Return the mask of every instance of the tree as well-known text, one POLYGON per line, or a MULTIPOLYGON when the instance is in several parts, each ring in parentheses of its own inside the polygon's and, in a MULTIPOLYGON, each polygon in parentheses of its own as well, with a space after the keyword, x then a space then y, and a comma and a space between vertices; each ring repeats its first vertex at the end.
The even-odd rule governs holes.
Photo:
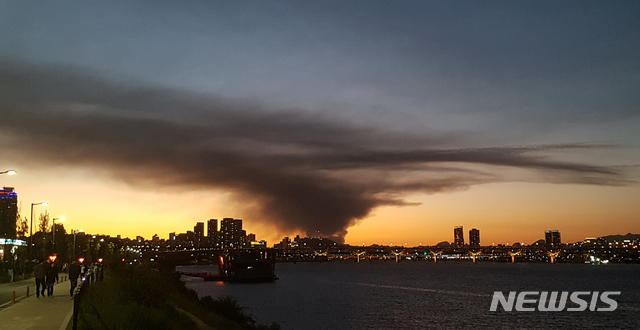
POLYGON ((16 233, 18 237, 22 237, 24 236, 22 232, 22 226, 21 215, 22 201, 20 201, 19 205, 16 212, 16 223, 15 221, 16 227, 16 233))
POLYGON ((45 210, 45 212, 40 214, 38 222, 38 228, 40 232, 44 232, 44 233, 48 232, 49 226, 50 214, 49 216, 48 211, 45 210))
POLYGON ((13 250, 12 248, 13 256, 13 263, 14 261, 13 267, 15 275, 21 275, 26 273, 30 271, 30 268, 28 262, 29 259, 27 247, 25 246, 20 246, 13 250))
POLYGON ((19 237, 25 237, 29 230, 29 225, 28 220, 25 216, 21 222, 18 218, 17 228, 16 231, 19 237))

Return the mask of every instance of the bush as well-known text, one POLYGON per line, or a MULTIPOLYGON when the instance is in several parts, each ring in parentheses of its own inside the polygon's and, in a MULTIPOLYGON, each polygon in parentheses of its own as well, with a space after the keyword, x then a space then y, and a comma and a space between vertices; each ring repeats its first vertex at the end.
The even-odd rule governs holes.
POLYGON ((209 296, 205 296, 200 300, 208 309, 226 318, 243 325, 253 325, 257 321, 250 315, 245 314, 246 307, 240 305, 235 298, 228 296, 224 296, 217 298, 213 298, 209 296))
POLYGON ((217 298, 213 298, 209 296, 206 296, 200 299, 201 303, 210 310, 219 315, 235 322, 241 325, 246 329, 253 330, 279 330, 280 326, 276 323, 267 326, 262 324, 256 325, 256 320, 250 315, 245 313, 246 307, 240 305, 235 298, 228 296, 222 296, 217 298))
POLYGON ((240 305, 233 297, 225 296, 215 299, 207 296, 199 300, 195 292, 187 288, 176 273, 170 274, 137 267, 128 267, 109 271, 103 282, 92 283, 80 302, 80 313, 78 317, 78 325, 80 329, 112 330, 119 329, 197 329, 196 325, 185 312, 218 329, 249 330, 279 330, 280 326, 275 323, 268 325, 256 325, 255 319, 245 312, 247 308, 240 305))
POLYGON ((82 299, 79 317, 79 328, 84 329, 170 329, 196 329, 195 324, 185 315, 175 310, 166 298, 172 289, 169 281, 156 272, 135 270, 127 270, 106 278, 101 282, 91 284, 87 293, 82 299))

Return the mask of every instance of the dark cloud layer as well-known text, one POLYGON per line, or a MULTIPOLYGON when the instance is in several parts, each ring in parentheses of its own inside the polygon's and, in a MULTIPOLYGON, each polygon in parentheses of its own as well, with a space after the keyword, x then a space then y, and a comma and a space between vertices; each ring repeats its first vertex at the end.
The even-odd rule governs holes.
POLYGON ((230 100, 180 91, 145 86, 125 81, 116 82, 76 73, 70 68, 30 67, 20 63, 0 62, 0 137, 12 144, 2 143, 2 152, 7 155, 36 158, 44 165, 94 168, 111 172, 115 177, 134 185, 146 187, 168 186, 189 189, 222 189, 233 192, 239 200, 257 206, 261 218, 285 232, 298 230, 315 231, 341 238, 354 222, 367 216, 375 207, 383 205, 409 205, 401 196, 413 192, 431 193, 464 188, 475 184, 508 180, 497 170, 506 167, 530 171, 529 180, 543 180, 554 183, 576 183, 606 185, 624 185, 630 183, 619 169, 588 164, 558 161, 544 154, 564 149, 595 147, 582 145, 559 145, 458 149, 443 147, 454 136, 432 136, 392 132, 374 127, 361 127, 345 122, 334 121, 296 109, 273 109, 255 102, 230 100))

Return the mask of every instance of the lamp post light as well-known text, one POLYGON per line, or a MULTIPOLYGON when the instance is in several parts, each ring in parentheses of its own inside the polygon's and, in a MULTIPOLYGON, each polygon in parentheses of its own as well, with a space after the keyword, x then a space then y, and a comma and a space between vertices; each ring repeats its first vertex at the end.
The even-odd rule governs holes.
POLYGON ((29 245, 30 256, 31 260, 33 260, 33 256, 32 252, 33 248, 33 209, 35 205, 41 205, 45 206, 49 204, 46 202, 41 202, 39 203, 31 203, 31 207, 30 224, 29 231, 30 229, 30 247, 29 245))
POLYGON ((55 221, 57 220, 64 221, 65 219, 65 217, 61 217, 57 218, 53 218, 52 225, 52 253, 55 254, 55 221))
POLYGON ((17 174, 17 171, 13 170, 9 169, 11 170, 5 170, 7 171, 0 172, 0 174, 4 174, 13 175, 17 174))

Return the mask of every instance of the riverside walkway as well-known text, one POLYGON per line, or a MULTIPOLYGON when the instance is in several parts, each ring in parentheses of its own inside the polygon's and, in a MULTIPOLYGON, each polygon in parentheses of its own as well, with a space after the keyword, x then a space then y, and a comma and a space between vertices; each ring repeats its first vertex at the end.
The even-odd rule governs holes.
POLYGON ((15 304, 10 301, 6 302, 0 302, 0 329, 43 329, 62 330, 66 330, 73 313, 73 302, 70 298, 69 292, 70 288, 70 283, 66 278, 66 274, 60 274, 60 278, 65 280, 55 285, 53 297, 43 297, 37 298, 35 294, 35 280, 33 279, 8 284, 0 285, 0 294, 6 295, 9 290, 12 294, 14 288, 24 289, 24 292, 16 292, 17 299, 15 304), (26 286, 30 286, 30 296, 26 298, 26 286))

